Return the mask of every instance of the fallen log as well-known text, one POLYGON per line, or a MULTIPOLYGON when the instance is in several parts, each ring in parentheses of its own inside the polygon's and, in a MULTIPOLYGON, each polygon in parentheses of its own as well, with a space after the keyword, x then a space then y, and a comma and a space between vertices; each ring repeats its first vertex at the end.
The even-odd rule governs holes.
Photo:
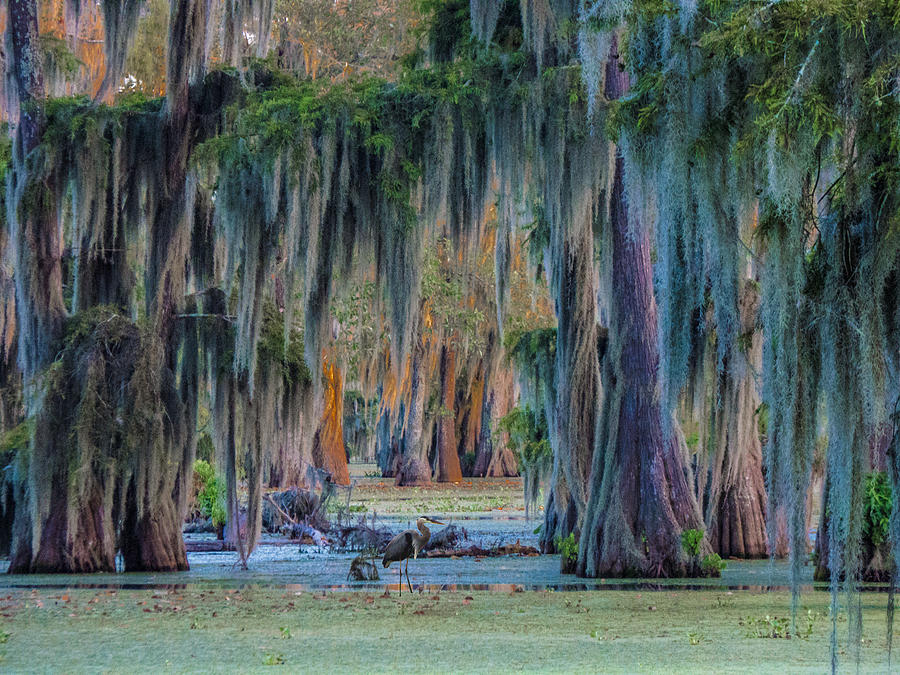
POLYGON ((225 542, 220 540, 205 540, 201 541, 185 541, 185 549, 187 553, 199 553, 225 551, 226 550, 224 546, 225 542))
POLYGON ((423 552, 423 557, 434 558, 475 557, 496 557, 509 555, 528 556, 537 556, 541 553, 534 547, 521 545, 517 540, 516 544, 499 546, 488 549, 483 548, 477 545, 472 545, 465 548, 452 548, 432 550, 423 552))

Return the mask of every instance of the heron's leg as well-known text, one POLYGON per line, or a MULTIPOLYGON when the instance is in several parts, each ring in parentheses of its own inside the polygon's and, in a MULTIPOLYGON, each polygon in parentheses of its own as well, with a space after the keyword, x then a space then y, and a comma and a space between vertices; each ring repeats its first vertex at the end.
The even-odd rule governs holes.
POLYGON ((407 581, 410 592, 412 592, 412 589, 409 577, 408 570, 408 563, 409 559, 407 557, 406 571, 407 581))
POLYGON ((402 561, 400 561, 398 572, 399 574, 399 591, 401 598, 402 596, 402 588, 403 568, 402 561))

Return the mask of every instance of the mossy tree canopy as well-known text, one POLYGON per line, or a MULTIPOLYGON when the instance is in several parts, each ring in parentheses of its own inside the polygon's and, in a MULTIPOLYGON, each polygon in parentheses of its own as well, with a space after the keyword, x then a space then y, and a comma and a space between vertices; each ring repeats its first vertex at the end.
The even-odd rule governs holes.
MULTIPOLYGON (((775 536, 773 511, 783 506, 789 514, 793 567, 797 573, 805 555, 805 502, 815 443, 821 424, 827 429, 828 529, 834 615, 841 578, 855 579, 860 567, 864 481, 872 448, 883 435, 897 390, 895 325, 900 184, 898 170, 898 13, 894 2, 797 1, 776 3, 746 2, 683 4, 634 3, 625 7, 628 66, 638 77, 632 96, 617 105, 612 132, 627 139, 636 172, 651 189, 641 197, 652 201, 659 255, 658 272, 664 317, 662 329, 667 387, 677 392, 687 376, 693 339, 682 318, 710 303, 714 309, 720 368, 740 367, 742 339, 738 308, 742 278, 750 268, 760 284, 763 345, 762 394, 769 413, 767 459, 771 542, 775 536)), ((858 631, 853 610, 851 644, 858 631)))
MULTIPOLYGON (((521 367, 523 390, 553 449, 559 528, 575 530, 604 465, 592 462, 598 425, 617 371, 600 369, 604 358, 621 358, 623 317, 612 284, 616 246, 652 236, 652 298, 658 305, 659 408, 668 416, 700 378, 722 378, 724 393, 759 387, 768 417, 765 461, 769 511, 787 508, 795 573, 805 544, 805 500, 816 437, 827 423, 831 568, 834 587, 857 571, 868 448, 888 424, 897 389, 900 136, 900 13, 885 0, 790 0, 783 2, 427 2, 422 43, 390 77, 342 76, 340 81, 296 78, 263 61, 209 70, 207 60, 215 50, 189 25, 191 2, 175 0, 170 8, 169 100, 120 99, 109 107, 78 98, 43 101, 39 140, 27 157, 11 155, 1 247, 6 261, 0 285, 15 266, 18 358, 30 376, 63 368, 73 370, 84 402, 100 381, 48 347, 70 320, 109 306, 158 351, 133 368, 151 379, 179 423, 167 429, 164 453, 191 452, 198 390, 210 384, 219 416, 277 398, 289 416, 309 403, 291 395, 296 387, 322 392, 323 351, 333 339, 331 301, 365 282, 378 336, 391 335, 387 350, 370 349, 376 372, 413 402, 409 371, 421 337, 423 252, 442 236, 466 260, 493 236, 496 327, 521 367), (508 320, 517 241, 527 234, 546 278, 559 327, 536 332, 508 320), (66 260, 45 260, 27 246, 25 226, 62 234, 66 260), (631 79, 630 89, 609 95, 607 69, 612 46, 631 79), (616 214, 633 237, 616 240, 616 214), (758 306, 747 310, 748 290, 758 291, 758 306), (610 321, 608 345, 597 325, 610 321), (621 187, 624 216, 612 198, 621 187), (760 372, 749 347, 760 346, 760 372)), ((216 444, 254 437, 247 455, 260 476, 261 448, 277 426, 258 415, 216 444)), ((108 60, 119 68, 136 23, 129 3, 108 46, 108 60)), ((465 324, 468 310, 455 295, 444 314, 465 324)), ((246 2, 242 21, 262 21, 268 10, 246 2)), ((897 559, 900 516, 893 515, 890 539, 897 559)), ((28 413, 41 415, 39 396, 30 391, 28 413)), ((888 466, 896 495, 900 474, 891 455, 888 466)), ((153 408, 144 431, 152 429, 163 409, 153 408)), ((78 461, 93 462, 86 439, 78 461)), ((47 511, 43 501, 30 511, 35 518, 47 511)), ((148 491, 160 476, 142 476, 148 491)), ((777 535, 770 516, 769 547, 777 535)))

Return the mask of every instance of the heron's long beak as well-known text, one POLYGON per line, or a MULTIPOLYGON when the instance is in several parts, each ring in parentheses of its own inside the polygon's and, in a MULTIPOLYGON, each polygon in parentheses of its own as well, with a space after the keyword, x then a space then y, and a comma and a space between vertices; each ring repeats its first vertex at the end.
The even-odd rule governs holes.
POLYGON ((439 524, 444 525, 445 523, 441 521, 436 520, 429 518, 425 518, 426 521, 436 524, 439 524))

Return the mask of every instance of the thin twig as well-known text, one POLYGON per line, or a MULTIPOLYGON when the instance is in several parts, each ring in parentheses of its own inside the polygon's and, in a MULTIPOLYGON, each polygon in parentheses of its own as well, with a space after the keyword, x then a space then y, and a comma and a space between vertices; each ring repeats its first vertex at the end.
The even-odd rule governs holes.
POLYGON ((266 494, 265 498, 271 503, 281 515, 281 516, 292 524, 297 525, 299 523, 282 509, 272 498, 270 494, 266 494))
POLYGON ((197 318, 215 318, 220 319, 229 323, 234 323, 237 317, 221 314, 199 313, 185 313, 181 314, 175 314, 174 318, 178 319, 197 318))
POLYGON ((819 30, 815 41, 801 67, 798 73, 794 83, 781 107, 774 117, 776 119, 781 116, 784 110, 790 102, 799 87, 800 83, 805 71, 816 51, 820 41, 820 37, 824 31, 824 25, 819 30))

